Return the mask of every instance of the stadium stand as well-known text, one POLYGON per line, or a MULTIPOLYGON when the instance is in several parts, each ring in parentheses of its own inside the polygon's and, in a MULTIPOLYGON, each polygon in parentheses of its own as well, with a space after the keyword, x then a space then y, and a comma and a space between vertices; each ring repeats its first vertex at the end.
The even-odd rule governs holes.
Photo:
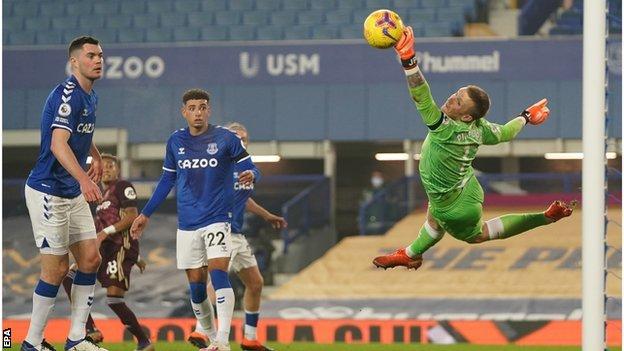
POLYGON ((4 45, 62 44, 78 33, 90 33, 107 42, 130 43, 186 41, 267 40, 300 39, 348 39, 361 38, 361 22, 372 10, 382 8, 395 8, 407 24, 418 26, 417 34, 421 36, 462 36, 465 24, 475 18, 478 0, 396 0, 392 1, 355 0, 343 1, 325 0, 321 1, 301 0, 242 0, 232 1, 210 0, 196 0, 176 1, 170 0, 148 1, 118 0, 92 3, 88 1, 67 1, 43 2, 34 0, 3 2, 4 45), (315 28, 305 28, 314 24, 315 28))

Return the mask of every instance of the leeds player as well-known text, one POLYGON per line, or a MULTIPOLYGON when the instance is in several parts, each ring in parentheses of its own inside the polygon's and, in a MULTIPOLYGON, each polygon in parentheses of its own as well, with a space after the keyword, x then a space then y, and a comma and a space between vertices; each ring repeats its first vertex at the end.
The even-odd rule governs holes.
POLYGON ((102 162, 99 151, 92 141, 96 118, 95 114, 98 99, 93 87, 95 81, 103 76, 103 54, 98 40, 92 37, 84 36, 72 40, 68 50, 69 59, 72 75, 54 89, 48 97, 42 112, 40 153, 36 163, 27 180, 25 188, 25 197, 32 224, 36 245, 39 249, 41 260, 41 275, 33 295, 33 307, 28 333, 21 347, 21 351, 40 350, 55 350, 52 346, 43 340, 43 333, 50 313, 53 309, 60 284, 68 271, 70 250, 78 266, 71 292, 71 324, 64 350, 103 350, 85 338, 85 324, 93 302, 96 273, 101 261, 96 242, 96 231, 88 202, 99 202, 102 197, 98 184, 102 174, 102 162), (86 173, 83 169, 89 154, 92 158, 91 166, 86 173))
MULTIPOLYGON (((243 301, 245 313, 244 335, 241 345, 242 350, 271 351, 271 349, 261 344, 257 339, 257 329, 262 289, 264 282, 254 254, 245 236, 242 232, 245 210, 256 214, 272 225, 276 229, 286 228, 287 223, 283 218, 271 213, 254 201, 251 197, 255 184, 243 185, 238 182, 240 170, 237 164, 234 169, 234 207, 232 223, 232 252, 230 264, 230 269, 235 271, 245 286, 243 301)), ((195 331, 189 337, 189 342, 199 347, 205 347, 206 335, 211 340, 215 338, 216 332, 214 327, 209 330, 204 330, 198 320, 195 331)), ((241 123, 234 122, 227 125, 227 128, 235 132, 241 138, 246 148, 248 143, 248 131, 241 123)), ((213 303, 215 299, 212 287, 209 283, 208 292, 213 303)))
POLYGON ((208 92, 194 88, 183 95, 182 113, 189 127, 174 132, 168 140, 162 176, 151 198, 131 227, 131 235, 137 240, 148 223, 149 217, 175 184, 178 216, 178 227, 176 239, 177 265, 179 269, 185 269, 190 286, 192 309, 205 330, 212 328, 212 306, 206 294, 207 271, 216 292, 218 326, 217 335, 206 350, 215 351, 230 350, 229 335, 234 305, 234 295, 227 273, 232 246, 230 229, 233 189, 233 170, 235 165, 240 170, 239 182, 247 186, 258 179, 259 173, 238 136, 228 129, 209 124, 210 109, 208 92))
POLYGON ((423 253, 438 242, 446 231, 457 239, 470 243, 478 243, 491 240, 508 238, 571 215, 575 204, 568 205, 560 201, 553 202, 546 211, 537 213, 509 214, 482 222, 483 191, 474 174, 472 162, 480 145, 493 145, 512 140, 526 124, 539 125, 547 119, 549 114, 546 98, 529 107, 505 125, 490 123, 484 117, 489 110, 490 102, 489 97, 483 89, 473 85, 461 88, 447 99, 442 107, 438 108, 432 97, 429 86, 417 64, 414 48, 414 37, 411 27, 406 27, 403 35, 395 47, 405 71, 411 96, 429 131, 422 147, 419 169, 423 185, 429 200, 427 219, 421 228, 417 239, 405 248, 398 249, 393 253, 375 258, 373 262, 377 267, 388 268, 399 266, 416 269, 421 266, 423 253))

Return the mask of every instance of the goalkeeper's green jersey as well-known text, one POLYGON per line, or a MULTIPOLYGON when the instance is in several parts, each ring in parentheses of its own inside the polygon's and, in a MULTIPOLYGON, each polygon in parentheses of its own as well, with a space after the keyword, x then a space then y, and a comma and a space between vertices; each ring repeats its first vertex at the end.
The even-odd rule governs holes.
POLYGON ((443 114, 433 99, 429 86, 426 82, 416 88, 410 88, 410 92, 418 110, 429 129, 427 136, 422 146, 419 170, 423 186, 432 204, 446 204, 468 181, 474 174, 472 163, 480 145, 492 145, 511 140, 524 127, 524 122, 520 119, 514 119, 504 125, 489 122, 483 118, 469 123, 454 120, 443 114))

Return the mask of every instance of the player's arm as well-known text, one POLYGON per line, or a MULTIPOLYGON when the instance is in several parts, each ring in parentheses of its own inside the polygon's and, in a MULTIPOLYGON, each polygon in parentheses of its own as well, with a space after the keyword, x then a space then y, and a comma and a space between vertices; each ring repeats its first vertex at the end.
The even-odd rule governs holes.
POLYGON ((100 182, 103 171, 103 165, 100 153, 94 142, 92 142, 90 149, 90 156, 92 157, 91 164, 87 173, 91 180, 92 180, 96 183, 100 182))
POLYGON ((98 235, 98 240, 102 240, 108 235, 124 231, 130 228, 133 222, 138 216, 138 212, 136 200, 136 192, 131 183, 121 180, 123 181, 118 182, 116 188, 116 196, 120 201, 120 220, 103 229, 98 235))
POLYGON ((260 205, 251 198, 248 198, 246 205, 246 210, 259 216, 267 222, 271 224, 274 229, 279 229, 286 228, 288 224, 284 218, 273 214, 260 205))
POLYGON ((414 45, 414 37, 412 27, 406 26, 402 36, 395 46, 395 50, 400 57, 402 65, 405 71, 407 81, 410 94, 425 124, 432 130, 437 128, 442 123, 442 115, 432 96, 429 86, 423 74, 419 69, 415 54, 414 45))
POLYGON ((550 111, 546 105, 549 101, 547 99, 543 99, 526 109, 517 117, 511 120, 504 125, 499 125, 485 121, 483 122, 484 132, 484 143, 490 145, 513 140, 516 137, 526 124, 538 125, 546 121, 549 115, 550 111))
POLYGON ((230 138, 229 143, 230 144, 229 151, 233 161, 237 163, 239 167, 243 171, 239 173, 238 182, 244 185, 249 185, 259 180, 261 175, 259 170, 252 161, 251 157, 246 150, 242 140, 234 133, 230 131, 228 131, 227 137, 230 138))
POLYGON ((52 133, 51 144, 50 148, 57 161, 64 167, 71 176, 79 182, 81 191, 85 198, 89 202, 99 202, 102 197, 99 187, 92 181, 88 175, 82 168, 78 162, 74 153, 71 149, 68 143, 71 133, 71 132, 64 128, 53 128, 52 133))

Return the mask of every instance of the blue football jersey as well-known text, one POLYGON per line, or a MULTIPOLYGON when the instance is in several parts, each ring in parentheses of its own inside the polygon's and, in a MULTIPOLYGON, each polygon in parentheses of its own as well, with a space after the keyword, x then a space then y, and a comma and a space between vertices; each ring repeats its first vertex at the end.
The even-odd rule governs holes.
POLYGON ((35 165, 28 178, 27 183, 33 189, 52 195, 67 198, 73 198, 81 194, 79 183, 65 169, 57 160, 51 151, 52 130, 56 128, 67 129, 71 134, 68 143, 78 162, 82 167, 86 167, 86 162, 92 142, 96 118, 97 96, 95 92, 87 93, 81 88, 76 78, 72 75, 52 91, 47 98, 42 114, 41 123, 41 142, 39 155, 35 165))
POLYGON ((244 222, 244 216, 247 200, 252 196, 254 189, 254 183, 247 185, 240 184, 238 181, 238 175, 246 170, 236 164, 234 170, 233 178, 234 180, 233 193, 234 191, 233 201, 232 233, 239 234, 243 234, 242 230, 244 222))
POLYGON ((207 130, 200 135, 194 136, 190 134, 188 128, 181 129, 172 134, 167 143, 166 154, 163 169, 168 172, 176 172, 176 186, 178 221, 179 230, 195 230, 217 222, 231 222, 232 217, 233 175, 235 164, 250 157, 243 146, 242 141, 236 134, 225 128, 219 126, 209 125, 207 130))

